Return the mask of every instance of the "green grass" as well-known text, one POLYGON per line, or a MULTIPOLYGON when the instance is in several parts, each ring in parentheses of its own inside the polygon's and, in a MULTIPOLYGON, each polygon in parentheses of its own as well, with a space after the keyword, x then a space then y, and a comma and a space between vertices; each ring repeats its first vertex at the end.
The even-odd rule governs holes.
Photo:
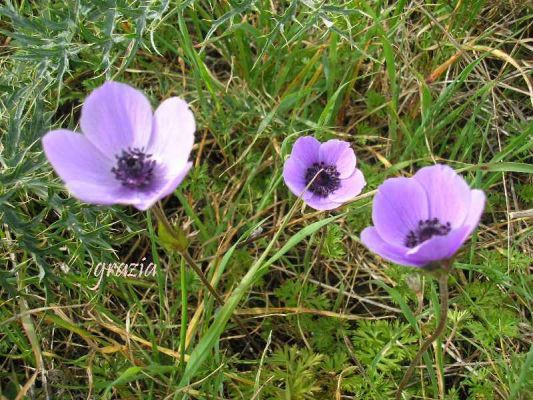
POLYGON ((281 177, 283 162, 297 137, 311 133, 321 140, 337 137, 351 142, 368 183, 364 193, 373 191, 386 177, 411 174, 418 168, 435 162, 446 163, 460 171, 472 185, 487 192, 488 203, 480 226, 458 257, 450 284, 450 315, 444 335, 425 356, 405 395, 414 399, 529 399, 533 390, 531 213, 515 213, 533 208, 533 152, 531 36, 533 10, 522 1, 345 1, 198 0, 194 1, 73 0, 36 2, 5 0, 0 7, 0 399, 138 399, 391 399, 412 357, 436 325, 437 283, 406 268, 390 265, 364 249, 358 233, 370 223, 371 195, 326 214, 304 209, 288 191, 281 177), (197 120, 195 167, 177 191, 164 202, 165 213, 188 234, 191 253, 226 300, 220 308, 190 269, 181 272, 181 255, 164 249, 151 216, 128 207, 104 208, 83 204, 69 196, 43 155, 40 139, 52 126, 77 129, 81 103, 88 93, 107 79, 121 80, 144 90, 154 104, 175 94, 189 101, 197 120), (105 278, 98 289, 91 269, 99 262, 138 262, 144 257, 159 264, 158 276, 145 279, 105 278), (232 314, 243 320, 248 333, 235 324, 232 314), (182 307, 188 311, 187 324, 182 326, 182 307))

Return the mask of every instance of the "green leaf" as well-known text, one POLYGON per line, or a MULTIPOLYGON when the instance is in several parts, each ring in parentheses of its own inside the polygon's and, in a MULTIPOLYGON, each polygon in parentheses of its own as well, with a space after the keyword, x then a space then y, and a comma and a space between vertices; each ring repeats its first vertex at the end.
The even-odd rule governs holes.
POLYGON ((161 243, 166 250, 171 251, 182 251, 187 248, 188 242, 187 238, 184 232, 179 228, 174 230, 174 232, 170 232, 167 228, 163 223, 159 222, 158 225, 158 237, 161 243))
POLYGON ((500 162, 500 163, 481 165, 479 169, 486 169, 492 172, 515 172, 520 173, 533 174, 533 164, 513 162, 500 162))
POLYGON ((142 368, 138 366, 134 366, 128 368, 120 374, 120 376, 108 385, 103 395, 106 396, 113 387, 121 385, 136 379, 140 374, 142 368))
POLYGON ((187 386, 197 373, 205 361, 210 355, 213 348, 218 342, 220 336, 224 330, 233 312, 241 300, 251 287, 263 274, 267 272, 269 266, 284 255, 288 251, 305 238, 329 223, 343 216, 341 213, 340 215, 324 219, 316 222, 304 228, 291 237, 284 246, 265 262, 265 257, 279 235, 275 235, 269 246, 265 251, 260 259, 254 264, 243 278, 225 304, 217 314, 213 323, 207 330, 191 354, 185 370, 179 385, 181 387, 187 386))

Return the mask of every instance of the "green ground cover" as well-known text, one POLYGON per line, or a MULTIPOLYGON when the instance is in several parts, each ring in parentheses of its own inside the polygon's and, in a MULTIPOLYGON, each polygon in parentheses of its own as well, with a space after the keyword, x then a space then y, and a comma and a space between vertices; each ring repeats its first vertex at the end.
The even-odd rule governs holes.
POLYGON ((413 399, 531 399, 533 395, 532 264, 533 152, 533 6, 518 0, 383 1, 363 0, 245 0, 151 1, 113 0, 3 1, 0 12, 0 399, 390 399, 421 342, 434 331, 438 309, 437 282, 408 268, 392 265, 366 250, 358 236, 371 222, 372 191, 387 177, 412 175, 417 168, 434 163, 449 164, 487 194, 487 205, 480 226, 458 255, 450 281, 450 313, 443 336, 435 342, 412 378, 404 396, 413 399), (194 167, 182 185, 162 203, 167 216, 187 232, 191 254, 224 297, 226 306, 220 307, 195 275, 176 252, 165 250, 164 236, 158 235, 153 214, 126 207, 97 207, 71 198, 43 155, 40 139, 50 128, 77 128, 83 98, 107 79, 126 82, 144 91, 155 105, 173 95, 188 100, 197 120, 194 167), (283 163, 297 137, 305 135, 350 141, 367 180, 363 198, 330 212, 316 212, 297 203, 281 179, 283 163), (92 270, 99 263, 144 261, 158 264, 157 276, 144 278, 105 277, 99 286, 92 270), (237 315, 246 331, 228 316, 237 315), (186 353, 178 353, 185 340, 186 353))

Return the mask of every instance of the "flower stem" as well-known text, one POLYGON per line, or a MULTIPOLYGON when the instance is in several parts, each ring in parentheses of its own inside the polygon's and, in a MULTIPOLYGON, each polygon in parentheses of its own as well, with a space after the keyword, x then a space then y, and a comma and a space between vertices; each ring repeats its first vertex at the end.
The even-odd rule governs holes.
POLYGON ((180 368, 184 368, 184 361, 186 349, 186 338, 188 317, 187 310, 188 299, 187 294, 186 276, 185 259, 182 259, 180 265, 181 291, 181 315, 180 338, 180 368))
POLYGON ((220 306, 224 306, 224 300, 218 292, 210 283, 205 275, 190 255, 186 250, 179 252, 198 276, 204 285, 212 295, 220 306))
POLYGON ((448 290, 448 273, 445 269, 439 277, 440 305, 440 313, 439 322, 433 334, 425 340, 414 358, 405 374, 400 382, 395 396, 396 400, 400 400, 403 390, 408 383, 416 367, 420 362, 423 355, 428 349, 434 341, 438 339, 446 327, 446 323, 448 310, 448 299, 449 295, 448 290))
MULTIPOLYGON (((194 271, 204 285, 215 299, 219 306, 222 307, 225 303, 223 298, 211 284, 201 269, 196 263, 189 253, 187 247, 183 246, 176 247, 176 248, 187 263, 194 271)), ((186 239, 185 235, 182 231, 180 235, 173 226, 172 227, 159 203, 152 208, 156 217, 161 224, 163 224, 168 233, 173 236, 177 243, 184 243, 186 239)), ((232 315, 233 319, 244 333, 249 334, 249 330, 244 325, 238 316, 232 315)), ((251 346, 257 351, 263 351, 252 341, 250 341, 251 346)))

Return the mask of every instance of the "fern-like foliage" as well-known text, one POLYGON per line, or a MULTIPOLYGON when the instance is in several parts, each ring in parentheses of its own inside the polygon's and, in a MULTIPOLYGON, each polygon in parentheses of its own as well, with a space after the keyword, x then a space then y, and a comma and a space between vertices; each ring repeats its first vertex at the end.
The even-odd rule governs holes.
POLYGON ((267 399, 289 399, 294 400, 315 399, 315 393, 320 392, 321 388, 317 381, 317 375, 324 356, 309 351, 301 348, 285 346, 273 354, 269 359, 269 363, 271 370, 269 379, 277 383, 268 386, 265 393, 267 399))
POLYGON ((352 337, 356 355, 361 363, 368 367, 369 374, 377 371, 385 373, 398 371, 403 363, 411 359, 414 354, 416 346, 412 345, 417 342, 417 338, 408 325, 397 321, 391 322, 384 320, 379 320, 375 321, 362 321, 352 337))
POLYGON ((338 259, 342 258, 346 253, 344 245, 345 235, 341 228, 338 224, 330 224, 328 227, 324 242, 321 253, 324 256, 329 258, 338 259))

